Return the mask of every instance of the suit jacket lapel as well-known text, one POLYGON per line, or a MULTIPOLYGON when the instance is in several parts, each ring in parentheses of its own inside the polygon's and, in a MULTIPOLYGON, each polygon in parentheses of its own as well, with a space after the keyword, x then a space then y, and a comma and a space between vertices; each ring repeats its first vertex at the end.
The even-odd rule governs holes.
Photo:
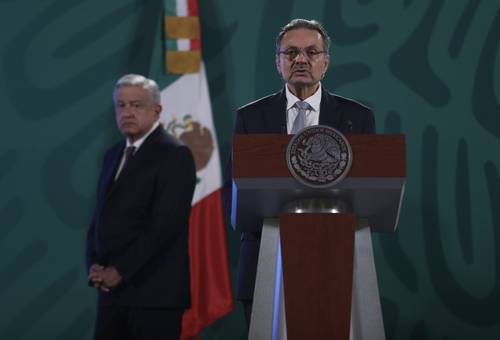
POLYGON ((322 95, 321 99, 320 108, 319 125, 325 125, 336 128, 340 128, 341 118, 341 112, 338 106, 338 103, 332 95, 330 95, 322 86, 322 95))
MULTIPOLYGON (((319 124, 339 128, 341 121, 341 112, 337 101, 334 96, 330 95, 326 89, 322 86, 322 94, 320 108, 319 124)), ((280 129, 272 132, 279 133, 287 133, 286 110, 286 97, 285 88, 282 91, 276 94, 275 100, 271 103, 270 110, 275 114, 265 114, 271 120, 269 126, 273 126, 273 130, 280 129)))
POLYGON ((114 178, 118 169, 122 156, 125 145, 125 142, 122 142, 111 155, 110 159, 106 165, 104 169, 102 191, 101 195, 106 198, 112 190, 114 183, 114 178))
POLYGON ((151 149, 154 144, 156 139, 160 137, 162 133, 165 133, 162 126, 160 125, 149 135, 134 155, 129 161, 126 167, 122 169, 121 173, 115 182, 113 188, 117 187, 127 180, 127 177, 137 169, 142 164, 144 164, 143 160, 149 156, 151 149))
POLYGON ((284 88, 281 92, 277 93, 269 108, 269 112, 265 114, 266 119, 268 119, 268 125, 271 129, 270 133, 282 133, 287 134, 286 111, 286 96, 284 88))

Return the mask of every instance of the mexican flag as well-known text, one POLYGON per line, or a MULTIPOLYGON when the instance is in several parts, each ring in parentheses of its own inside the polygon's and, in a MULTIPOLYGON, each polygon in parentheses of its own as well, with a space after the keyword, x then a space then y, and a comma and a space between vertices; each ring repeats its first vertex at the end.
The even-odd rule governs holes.
POLYGON ((191 150, 195 159, 197 174, 197 183, 192 204, 189 229, 189 245, 191 280, 191 308, 184 314, 181 339, 194 339, 202 329, 230 311, 233 306, 226 237, 221 196, 222 179, 216 134, 213 122, 208 85, 201 53, 200 20, 197 0, 164 0, 165 14, 157 38, 158 43, 154 50, 150 73, 151 78, 157 80, 161 88, 161 101, 163 109, 160 120, 166 130, 184 142, 191 150))

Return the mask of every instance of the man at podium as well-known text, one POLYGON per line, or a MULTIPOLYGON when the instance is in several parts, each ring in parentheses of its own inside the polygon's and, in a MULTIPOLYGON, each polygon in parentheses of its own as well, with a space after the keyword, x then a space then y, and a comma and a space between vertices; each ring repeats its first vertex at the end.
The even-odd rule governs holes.
MULTIPOLYGON (((294 134, 306 127, 319 124, 331 126, 343 133, 374 133, 375 127, 373 112, 365 106, 355 101, 328 92, 321 83, 330 63, 330 37, 322 25, 315 20, 295 19, 283 26, 276 39, 276 48, 275 61, 278 72, 286 84, 282 90, 246 105, 238 109, 234 130, 234 134, 273 133, 294 134)), ((247 325, 249 325, 253 299, 261 234, 260 232, 242 232, 237 277, 237 299, 243 303, 247 325)), ((232 175, 230 158, 227 168, 224 186, 226 210, 230 216, 232 175)))

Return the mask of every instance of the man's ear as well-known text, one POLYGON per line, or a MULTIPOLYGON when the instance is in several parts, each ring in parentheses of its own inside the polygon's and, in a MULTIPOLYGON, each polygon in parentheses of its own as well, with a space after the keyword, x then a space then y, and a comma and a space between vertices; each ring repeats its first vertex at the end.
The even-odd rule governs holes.
POLYGON ((327 71, 329 66, 330 60, 330 55, 328 54, 329 55, 325 55, 325 60, 324 69, 322 77, 323 78, 327 71))
POLYGON ((158 104, 156 104, 154 110, 155 112, 158 116, 159 118, 161 111, 162 113, 162 106, 158 104))
POLYGON ((277 54, 275 56, 275 63, 277 71, 280 76, 282 76, 281 70, 280 67, 280 56, 281 55, 277 54))

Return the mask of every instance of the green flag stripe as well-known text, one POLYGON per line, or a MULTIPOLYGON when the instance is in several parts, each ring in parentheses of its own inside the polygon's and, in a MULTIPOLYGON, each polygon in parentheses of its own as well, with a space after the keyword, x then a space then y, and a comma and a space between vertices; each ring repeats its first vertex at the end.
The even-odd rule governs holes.
POLYGON ((164 7, 165 15, 173 16, 177 16, 176 0, 164 0, 164 7))
POLYGON ((165 50, 176 51, 178 50, 178 44, 176 39, 167 39, 163 42, 165 42, 164 46, 165 48, 165 50))

